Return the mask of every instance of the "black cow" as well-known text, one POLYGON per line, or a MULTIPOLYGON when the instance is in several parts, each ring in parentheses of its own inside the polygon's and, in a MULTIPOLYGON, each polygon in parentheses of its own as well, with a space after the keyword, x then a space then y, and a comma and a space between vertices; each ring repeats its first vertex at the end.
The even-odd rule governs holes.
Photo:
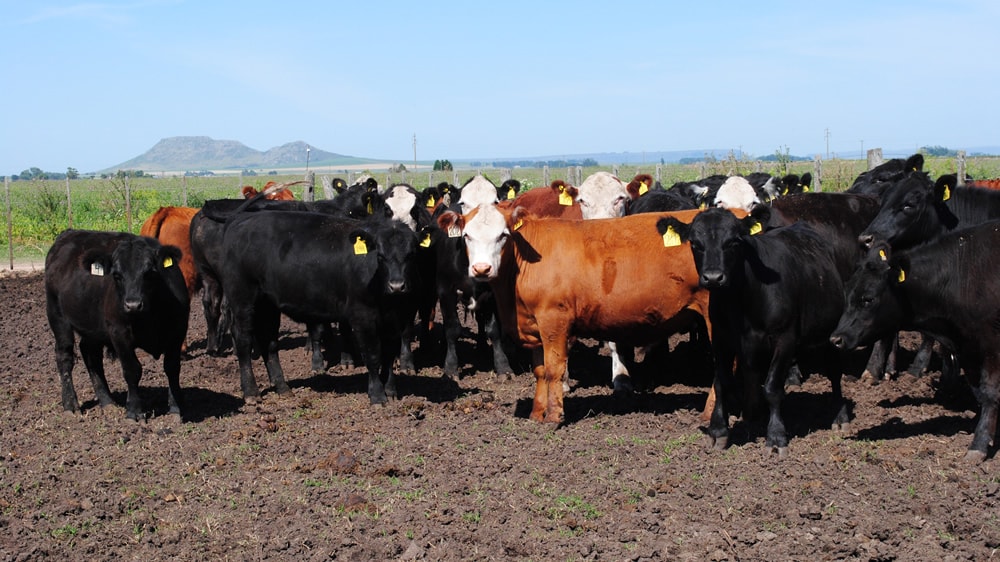
POLYGON ((65 411, 79 411, 79 404, 72 380, 74 333, 80 336, 80 353, 87 368, 99 404, 103 407, 113 403, 105 377, 102 354, 105 348, 120 360, 127 387, 126 410, 127 418, 139 420, 145 414, 138 390, 143 368, 135 353, 135 348, 141 348, 157 358, 163 354, 163 367, 168 381, 168 412, 180 415, 181 394, 179 380, 181 348, 187 331, 189 308, 189 297, 179 265, 182 253, 175 246, 163 246, 155 239, 124 233, 66 230, 58 236, 47 254, 45 264, 45 285, 48 322, 54 334, 56 358, 62 390, 62 404, 65 411))
POLYGON ((993 221, 944 235, 932 242, 901 252, 893 252, 886 242, 876 242, 846 286, 846 307, 830 341, 839 348, 849 349, 902 329, 920 330, 931 335, 947 349, 956 350, 967 375, 974 379, 979 376, 977 396, 981 406, 980 416, 966 459, 977 463, 985 459, 996 436, 998 397, 1000 393, 1000 333, 997 329, 997 319, 1000 315, 1000 284, 995 273, 1000 259, 1000 222, 993 221))
MULTIPOLYGON (((219 354, 221 345, 220 337, 228 331, 228 319, 225 314, 224 299, 218 269, 222 261, 221 242, 226 220, 242 212, 281 211, 313 211, 335 216, 362 219, 371 215, 388 216, 388 212, 381 197, 377 194, 377 183, 370 177, 367 182, 338 189, 339 184, 333 184, 338 193, 334 199, 309 202, 299 201, 277 201, 266 199, 266 191, 248 200, 223 199, 207 201, 199 212, 192 219, 190 229, 191 253, 203 285, 202 302, 207 325, 207 337, 206 352, 213 355, 219 354)), ((319 345, 325 326, 310 326, 310 343, 312 350, 312 370, 321 372, 325 366, 319 345)), ((350 354, 345 353, 341 362, 351 363, 350 354)))
POLYGON ((397 355, 403 324, 413 318, 412 288, 416 285, 414 262, 418 236, 398 221, 370 219, 365 221, 339 218, 319 213, 289 211, 285 212, 241 213, 227 221, 222 240, 221 281, 232 311, 234 339, 241 375, 241 387, 245 400, 255 400, 259 392, 251 367, 251 346, 258 350, 264 360, 272 386, 281 394, 289 391, 277 355, 277 337, 281 312, 296 321, 312 325, 338 322, 343 330, 346 324, 369 372, 368 394, 372 403, 383 403, 397 393, 393 363, 397 355))
POLYGON ((910 172, 923 170, 924 159, 921 154, 915 154, 904 160, 897 158, 889 160, 867 171, 860 173, 846 192, 880 196, 885 188, 897 181, 910 172))
POLYGON ((758 207, 743 220, 724 209, 710 209, 698 215, 689 225, 669 216, 657 222, 657 228, 664 237, 674 236, 676 243, 689 240, 701 286, 711 291, 709 314, 713 331, 711 338, 716 370, 715 391, 718 398, 710 422, 709 433, 718 449, 728 446, 728 404, 734 359, 738 358, 739 370, 748 384, 758 384, 760 372, 766 372, 764 395, 771 409, 765 443, 782 457, 787 455, 788 439, 781 412, 786 374, 797 354, 808 348, 818 347, 826 354, 821 369, 831 379, 836 410, 833 425, 844 427, 849 421, 848 407, 841 393, 839 356, 828 342, 843 309, 843 288, 834 252, 825 237, 805 222, 752 235, 762 229, 770 214, 768 207, 758 207))

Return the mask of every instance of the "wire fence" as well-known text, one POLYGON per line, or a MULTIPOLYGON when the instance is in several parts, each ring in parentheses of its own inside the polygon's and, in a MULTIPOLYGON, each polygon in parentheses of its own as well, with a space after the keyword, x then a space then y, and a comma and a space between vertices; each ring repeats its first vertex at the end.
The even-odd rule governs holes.
MULTIPOLYGON (((8 268, 42 269, 44 257, 56 236, 66 228, 138 233, 143 222, 161 206, 201 207, 207 199, 240 198, 242 185, 251 185, 260 190, 268 181, 287 182, 302 180, 303 175, 213 176, 152 175, 132 176, 121 173, 108 178, 14 181, 4 178, 5 206, 5 227, 0 235, 0 255, 8 261, 8 268)), ((849 187, 858 174, 881 161, 881 149, 872 149, 868 160, 822 159, 818 157, 812 161, 767 162, 738 159, 733 154, 721 159, 711 158, 692 164, 631 163, 609 166, 588 166, 501 168, 484 167, 441 171, 376 170, 352 171, 317 170, 305 173, 306 183, 292 188, 297 198, 308 199, 332 198, 336 195, 329 187, 336 176, 351 184, 362 174, 370 174, 384 187, 399 183, 407 183, 418 189, 446 182, 459 186, 479 172, 497 183, 513 178, 521 182, 523 189, 547 185, 558 178, 578 186, 585 177, 599 170, 610 171, 620 178, 629 179, 638 174, 649 174, 668 187, 677 181, 691 181, 715 174, 727 175, 766 172, 775 175, 812 173, 814 190, 841 191, 849 187)), ((924 168, 934 177, 947 173, 957 173, 961 167, 974 178, 1000 178, 1000 157, 965 157, 954 158, 928 158, 924 168)))

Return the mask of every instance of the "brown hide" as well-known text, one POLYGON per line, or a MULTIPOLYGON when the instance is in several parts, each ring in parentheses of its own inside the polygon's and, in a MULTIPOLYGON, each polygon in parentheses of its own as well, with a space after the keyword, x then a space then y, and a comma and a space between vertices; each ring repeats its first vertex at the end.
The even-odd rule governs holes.
POLYGON ((181 249, 182 255, 180 266, 191 299, 200 286, 196 269, 191 252, 190 241, 190 222, 199 209, 186 207, 161 207, 144 222, 140 231, 140 235, 157 239, 162 244, 175 246, 181 249))
POLYGON ((561 180, 554 180, 551 185, 533 188, 520 194, 512 200, 504 200, 497 204, 498 208, 510 210, 519 207, 527 209, 536 217, 544 217, 583 220, 580 204, 574 200, 577 192, 575 187, 566 184, 561 180), (565 191, 569 198, 571 205, 560 204, 560 194, 565 191))
MULTIPOLYGON (((531 420, 561 422, 563 418, 563 377, 566 367, 568 347, 577 336, 639 344, 664 340, 675 332, 688 329, 695 313, 708 320, 708 292, 699 287, 698 276, 688 244, 666 247, 654 224, 666 213, 636 215, 615 219, 580 221, 529 217, 517 226, 520 211, 503 210, 512 233, 505 246, 498 276, 491 284, 495 292, 504 330, 515 335, 525 347, 532 348, 536 388, 531 420)), ((668 213, 688 223, 698 211, 668 213)))

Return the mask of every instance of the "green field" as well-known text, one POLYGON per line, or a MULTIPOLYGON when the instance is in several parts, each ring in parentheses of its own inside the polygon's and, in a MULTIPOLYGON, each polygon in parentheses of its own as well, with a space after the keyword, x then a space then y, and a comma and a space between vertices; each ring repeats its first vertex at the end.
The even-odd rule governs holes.
MULTIPOLYGON (((274 176, 154 177, 123 178, 63 180, 37 180, 10 182, 5 194, 0 249, 0 260, 6 266, 10 258, 12 240, 14 262, 41 262, 55 236, 68 227, 97 230, 138 232, 144 220, 161 206, 200 206, 207 200, 221 198, 238 198, 240 185, 251 185, 260 189, 267 181, 285 182, 301 180, 303 176, 274 176)), ((689 181, 713 174, 745 174, 759 170, 774 174, 814 172, 814 162, 792 162, 785 168, 776 163, 739 160, 730 158, 693 164, 630 164, 616 167, 619 178, 628 179, 639 173, 659 174, 661 184, 668 186, 677 181, 689 181)), ((461 184, 479 171, 497 183, 508 174, 520 181, 525 189, 543 185, 545 178, 542 168, 520 168, 508 169, 478 168, 444 172, 389 173, 372 169, 372 173, 383 186, 402 181, 419 189, 443 181, 461 184)), ((822 191, 843 191, 866 166, 865 161, 833 159, 822 161, 822 191)), ((967 158, 967 173, 976 178, 1000 178, 1000 157, 967 158)), ((954 158, 928 158, 924 168, 933 177, 956 171, 954 158)), ((575 169, 555 168, 548 170, 548 180, 564 179, 573 184, 575 169)), ((582 168, 582 179, 598 170, 616 171, 610 166, 582 168)), ((323 197, 321 177, 329 173, 318 170, 315 190, 319 198, 323 197)), ((302 197, 304 186, 292 187, 297 197, 302 197)), ((348 174, 332 174, 347 180, 348 174)))

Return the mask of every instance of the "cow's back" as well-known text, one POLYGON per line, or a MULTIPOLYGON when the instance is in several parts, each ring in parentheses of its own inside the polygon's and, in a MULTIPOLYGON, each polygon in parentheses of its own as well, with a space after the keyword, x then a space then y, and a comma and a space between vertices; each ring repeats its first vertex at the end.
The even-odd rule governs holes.
MULTIPOLYGON (((664 331, 685 329, 690 319, 677 314, 688 309, 704 316, 707 312, 708 292, 698 287, 698 276, 690 250, 686 245, 667 247, 655 227, 656 221, 665 214, 643 214, 623 218, 576 221, 553 219, 531 219, 513 233, 518 269, 516 286, 519 335, 526 345, 541 345, 535 334, 539 314, 550 315, 564 313, 571 319, 570 331, 573 335, 645 343, 661 337, 664 331)), ((689 221, 698 210, 673 213, 689 221)))

